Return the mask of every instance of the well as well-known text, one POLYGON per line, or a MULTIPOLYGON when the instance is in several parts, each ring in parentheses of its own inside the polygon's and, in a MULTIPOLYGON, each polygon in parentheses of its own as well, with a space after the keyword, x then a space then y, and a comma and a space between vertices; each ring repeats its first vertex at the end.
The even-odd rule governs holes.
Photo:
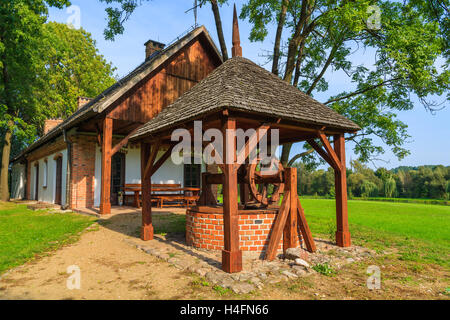
MULTIPOLYGON (((187 210, 186 215, 186 238, 187 244, 197 248, 220 251, 224 250, 224 231, 223 208, 219 206, 215 207, 209 206, 199 206, 187 210)), ((260 253, 265 253, 267 249, 275 220, 278 213, 278 209, 273 209, 251 210, 238 210, 239 239, 239 245, 241 250, 245 252, 260 253)), ((278 245, 278 250, 282 250, 283 240, 281 239, 278 245)), ((296 245, 299 245, 299 239, 296 239, 296 245)))

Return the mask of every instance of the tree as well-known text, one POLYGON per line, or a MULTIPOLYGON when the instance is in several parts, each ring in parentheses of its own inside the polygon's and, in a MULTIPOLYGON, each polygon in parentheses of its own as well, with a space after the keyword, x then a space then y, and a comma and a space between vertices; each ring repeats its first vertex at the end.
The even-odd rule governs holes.
MULTIPOLYGON (((329 80, 326 76, 328 70, 343 71, 354 84, 355 90, 346 91, 331 97, 324 103, 357 123, 364 129, 359 133, 346 138, 356 143, 354 150, 364 162, 375 156, 384 153, 384 147, 374 144, 373 137, 378 135, 400 160, 410 152, 403 145, 408 140, 407 125, 396 119, 396 111, 413 109, 411 94, 416 95, 429 110, 434 110, 437 105, 429 102, 426 98, 448 94, 449 81, 448 60, 442 66, 438 65, 438 57, 448 57, 448 7, 445 1, 406 1, 402 3, 389 1, 350 1, 290 0, 288 8, 288 13, 284 27, 289 33, 283 79, 311 95, 315 93, 329 90, 329 80), (351 54, 358 50, 365 50, 366 55, 370 54, 373 65, 355 64, 351 59, 351 54), (368 25, 374 9, 373 5, 377 5, 381 12, 380 28, 368 25)), ((250 41, 264 41, 268 33, 267 26, 274 16, 281 13, 280 1, 249 0, 243 7, 241 18, 248 18, 253 25, 250 41)), ((292 144, 288 144, 283 147, 282 162, 287 164, 292 144)))
POLYGON ((74 29, 65 24, 50 22, 43 26, 42 40, 39 49, 40 54, 39 77, 40 82, 35 93, 41 116, 38 126, 42 129, 43 119, 52 118, 58 118, 65 119, 77 110, 77 96, 94 97, 115 83, 114 74, 115 68, 100 55, 91 34, 82 29, 74 29))
MULTIPOLYGON (((450 73, 448 69, 449 47, 448 1, 438 0, 412 0, 400 2, 385 0, 361 0, 357 1, 337 0, 247 0, 241 9, 241 19, 248 19, 252 26, 250 41, 265 41, 269 34, 268 27, 274 21, 277 25, 273 52, 268 54, 272 62, 272 71, 278 75, 284 65, 283 79, 310 95, 328 91, 331 79, 327 72, 331 70, 344 72, 353 84, 353 88, 332 96, 324 103, 359 124, 362 130, 345 138, 355 143, 354 151, 364 163, 385 152, 385 147, 376 143, 374 137, 380 138, 400 160, 410 153, 404 146, 409 137, 406 124, 397 119, 398 111, 413 109, 413 96, 417 97, 429 111, 440 109, 440 104, 429 100, 447 95, 448 99, 450 73), (353 62, 352 55, 357 51, 363 52, 369 65, 353 62), (281 44, 283 32, 288 32, 286 50, 281 44), (381 13, 379 25, 376 20, 378 9, 381 13)), ((107 8, 109 21, 105 36, 111 39, 123 32, 123 24, 141 2, 129 0, 100 0, 108 3, 117 2, 122 8, 107 8)), ((312 149, 289 161, 292 144, 285 144, 283 148, 281 160, 284 165, 292 164, 299 158, 311 160, 312 149)), ((221 21, 215 18, 220 43, 224 42, 221 21)), ((222 4, 229 2, 224 0, 217 3, 222 4)))
POLYGON ((114 83, 113 69, 98 52, 90 35, 86 31, 71 29, 65 25, 56 23, 45 24, 48 5, 62 8, 70 3, 66 1, 16 1, 0 2, 0 66, 1 70, 0 87, 0 136, 3 143, 0 194, 0 201, 9 199, 8 180, 8 169, 11 152, 15 155, 42 134, 43 123, 46 118, 67 118, 76 108, 76 96, 95 96, 114 83))
POLYGON ((42 26, 45 22, 48 6, 62 8, 70 3, 66 0, 11 0, 0 2, 0 125, 4 130, 0 179, 0 200, 8 200, 9 196, 8 183, 8 171, 12 137, 14 134, 20 136, 29 134, 32 129, 28 126, 36 113, 35 100, 32 94, 33 86, 36 76, 36 49, 39 44, 39 38, 42 26))

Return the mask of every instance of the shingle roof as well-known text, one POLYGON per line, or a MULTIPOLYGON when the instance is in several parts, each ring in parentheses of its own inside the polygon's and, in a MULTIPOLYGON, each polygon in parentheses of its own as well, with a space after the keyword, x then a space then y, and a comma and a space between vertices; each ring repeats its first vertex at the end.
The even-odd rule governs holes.
POLYGON ((11 161, 16 161, 25 154, 30 152, 53 138, 57 137, 62 134, 62 130, 69 129, 77 124, 90 118, 103 111, 122 96, 153 71, 175 54, 182 48, 198 36, 203 33, 219 59, 222 60, 221 55, 204 25, 194 29, 171 44, 164 49, 147 58, 145 62, 140 65, 126 76, 107 89, 95 98, 74 113, 63 122, 55 127, 44 136, 32 144, 11 161))
POLYGON ((241 57, 234 57, 220 66, 204 79, 172 104, 164 109, 154 118, 136 132, 132 139, 136 139, 190 120, 211 112, 225 108, 256 113, 269 116, 273 116, 306 124, 319 125, 351 132, 360 130, 359 126, 330 108, 307 95, 251 61, 241 57))

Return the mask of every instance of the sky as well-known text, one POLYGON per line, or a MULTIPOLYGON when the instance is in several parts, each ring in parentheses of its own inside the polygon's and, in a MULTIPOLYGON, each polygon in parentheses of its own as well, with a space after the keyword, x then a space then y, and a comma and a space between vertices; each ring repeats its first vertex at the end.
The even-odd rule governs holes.
MULTIPOLYGON (((194 25, 194 15, 192 11, 185 12, 193 7, 194 0, 162 0, 142 1, 142 6, 137 9, 125 26, 125 33, 116 37, 115 41, 108 41, 104 39, 103 32, 107 24, 107 16, 105 12, 106 4, 97 0, 71 0, 73 7, 62 10, 51 8, 49 12, 49 20, 65 23, 79 24, 83 28, 91 33, 96 42, 100 53, 117 68, 117 76, 123 77, 144 61, 145 55, 144 43, 150 39, 165 43, 170 43, 194 25)), ((450 165, 450 106, 434 114, 425 110, 421 103, 417 101, 413 110, 400 112, 397 117, 408 125, 408 131, 411 137, 404 146, 411 151, 410 155, 400 161, 396 157, 382 141, 375 140, 385 147, 386 152, 368 164, 371 168, 384 167, 389 169, 399 166, 417 166, 427 164, 435 164, 450 165)), ((265 53, 273 48, 273 42, 276 25, 270 25, 267 41, 253 43, 247 40, 252 26, 246 21, 240 20, 241 45, 243 49, 243 56, 268 69, 272 68, 271 63, 267 63, 265 53)), ((320 101, 326 101, 328 96, 338 93, 352 86, 345 75, 330 71, 325 75, 329 80, 329 91, 313 96, 320 101)), ((218 46, 215 24, 210 6, 206 5, 198 10, 198 24, 205 26, 218 46)), ((233 10, 232 5, 224 5, 221 9, 221 17, 226 40, 229 52, 231 49, 232 14, 233 10)), ((352 56, 352 61, 369 65, 374 56, 369 52, 359 51, 352 56)), ((351 151, 353 146, 350 142, 347 146, 347 162, 358 157, 351 151)), ((302 144, 296 144, 292 151, 292 155, 302 150, 302 144)), ((236 0, 236 5, 240 11, 243 1, 236 0)))

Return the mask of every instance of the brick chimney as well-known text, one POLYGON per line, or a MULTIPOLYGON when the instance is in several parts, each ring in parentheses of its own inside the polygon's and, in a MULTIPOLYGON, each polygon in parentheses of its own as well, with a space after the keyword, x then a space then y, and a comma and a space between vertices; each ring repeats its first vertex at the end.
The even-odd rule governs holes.
POLYGON ((61 119, 46 119, 44 123, 44 135, 45 135, 58 125, 64 121, 61 119))
POLYGON ((78 110, 84 106, 84 105, 88 103, 92 100, 93 100, 92 98, 80 97, 78 97, 77 100, 78 106, 78 110))
POLYGON ((146 60, 152 55, 156 52, 158 52, 164 49, 165 45, 165 44, 157 42, 153 40, 149 40, 144 44, 146 48, 146 60))

